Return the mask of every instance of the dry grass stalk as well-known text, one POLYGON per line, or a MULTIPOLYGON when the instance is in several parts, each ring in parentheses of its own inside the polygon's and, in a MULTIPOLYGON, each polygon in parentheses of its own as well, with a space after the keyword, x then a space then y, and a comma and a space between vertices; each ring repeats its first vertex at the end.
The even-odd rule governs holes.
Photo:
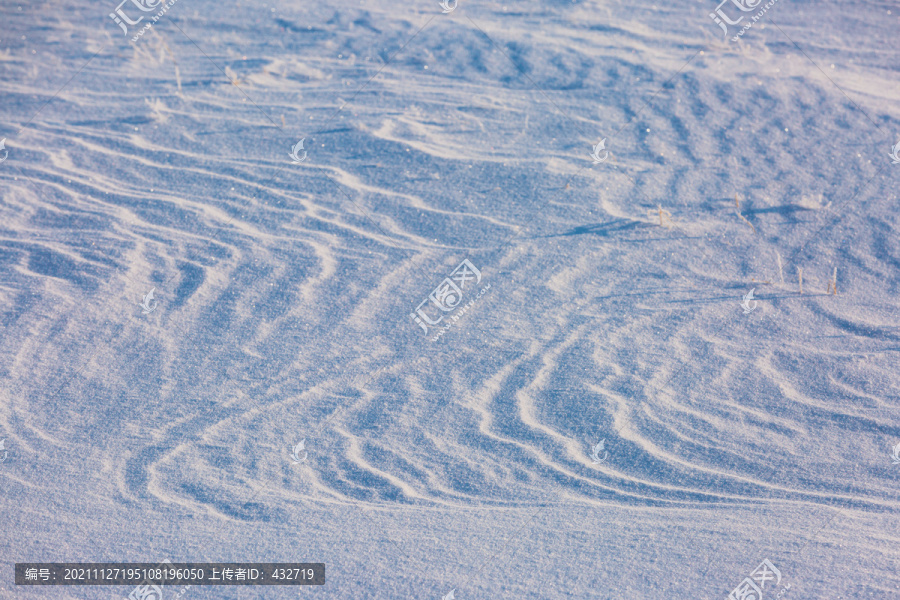
POLYGON ((735 204, 737 215, 746 223, 750 226, 754 233, 756 232, 755 228, 752 223, 749 222, 740 212, 740 203, 739 196, 736 192, 735 197, 735 204))
POLYGON ((669 218, 670 223, 673 223, 671 217, 672 216, 670 212, 665 210, 660 207, 662 206, 658 204, 657 211, 659 219, 659 224, 660 226, 668 228, 664 223, 664 215, 669 218))
POLYGON ((752 223, 748 220, 739 212, 738 211, 738 216, 746 223, 750 226, 754 233, 756 232, 755 228, 752 223))
POLYGON ((798 272, 799 288, 801 296, 803 294, 802 281, 803 280, 802 275, 802 268, 798 267, 797 270, 798 272))
POLYGON ((826 291, 826 294, 832 293, 837 296, 836 281, 836 268, 835 266, 832 279, 828 283, 828 287, 826 291))
POLYGON ((783 264, 781 258, 780 253, 776 252, 779 272, 781 283, 784 284, 783 269, 783 264))

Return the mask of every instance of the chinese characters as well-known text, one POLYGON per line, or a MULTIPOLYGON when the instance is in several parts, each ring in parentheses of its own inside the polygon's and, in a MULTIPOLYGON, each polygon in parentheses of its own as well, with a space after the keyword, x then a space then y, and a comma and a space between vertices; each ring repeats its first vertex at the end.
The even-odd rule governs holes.
POLYGON ((482 276, 480 271, 466 258, 416 307, 415 312, 410 314, 415 323, 419 325, 427 335, 429 326, 435 326, 442 322, 444 317, 458 308, 465 291, 469 291, 481 281, 482 276))
MULTIPOLYGON (((782 577, 781 573, 770 560, 764 558, 764 561, 729 594, 726 600, 764 600, 763 592, 767 582, 774 581, 770 588, 779 585, 782 577)), ((780 597, 790 587, 789 585, 777 595, 780 597)))

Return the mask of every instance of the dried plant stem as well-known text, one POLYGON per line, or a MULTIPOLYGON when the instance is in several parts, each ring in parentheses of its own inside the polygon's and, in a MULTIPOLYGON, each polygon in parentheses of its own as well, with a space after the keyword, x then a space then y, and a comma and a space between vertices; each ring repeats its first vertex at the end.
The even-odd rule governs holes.
POLYGON ((179 95, 182 93, 182 89, 180 73, 178 64, 175 58, 173 53, 169 47, 165 40, 162 36, 158 38, 161 42, 165 50, 169 55, 172 60, 174 65, 177 87, 179 95))
POLYGON ((799 286, 800 294, 803 294, 802 281, 803 281, 802 272, 802 268, 798 267, 797 269, 798 273, 799 286))
POLYGON ((782 284, 784 284, 783 269, 783 264, 781 258, 780 253, 776 252, 778 264, 780 279, 782 284))
POLYGON ((739 212, 738 211, 738 216, 746 223, 750 226, 754 233, 756 232, 755 228, 752 223, 748 220, 739 212))
POLYGON ((664 222, 664 215, 668 217, 671 222, 671 213, 661 208, 661 205, 658 205, 659 226, 665 227, 664 222))
POLYGON ((749 222, 740 212, 740 201, 739 194, 736 193, 734 198, 736 211, 737 215, 746 223, 750 226, 754 233, 756 232, 755 228, 752 223, 749 222))

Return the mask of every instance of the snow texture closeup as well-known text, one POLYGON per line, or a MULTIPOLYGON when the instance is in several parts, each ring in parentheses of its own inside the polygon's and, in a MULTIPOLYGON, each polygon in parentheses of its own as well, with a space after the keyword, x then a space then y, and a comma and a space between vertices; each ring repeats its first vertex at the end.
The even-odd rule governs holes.
POLYGON ((322 562, 327 566, 324 587, 192 586, 178 599, 642 599, 767 600, 893 599, 900 596, 900 65, 897 46, 900 4, 878 0, 653 0, 221 2, 189 0, 5 1, 0 12, 0 599, 122 599, 129 586, 15 586, 15 562, 322 562))

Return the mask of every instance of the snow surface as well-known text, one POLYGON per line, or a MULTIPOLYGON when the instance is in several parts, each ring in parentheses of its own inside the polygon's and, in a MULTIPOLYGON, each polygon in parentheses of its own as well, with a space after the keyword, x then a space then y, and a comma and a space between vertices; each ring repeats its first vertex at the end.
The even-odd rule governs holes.
POLYGON ((900 134, 897 2, 779 0, 735 43, 710 18, 715 0, 671 2, 596 0, 490 3, 462 0, 447 14, 437 0, 236 3, 179 0, 135 43, 109 17, 118 2, 61 0, 0 5, 0 133, 9 156, 0 164, 0 436, 9 455, 0 465, 0 598, 123 598, 128 587, 16 587, 11 572, 16 561, 326 562, 325 587, 191 587, 183 600, 273 598, 455 599, 723 599, 766 558, 781 571, 784 599, 897 598, 900 593, 900 467, 890 457, 900 438, 898 165, 888 155, 900 134), (426 335, 409 314, 465 259, 480 271, 481 282, 468 281, 459 307, 426 335), (296 165, 288 154, 302 137, 307 157, 296 165), (595 164, 589 153, 604 138, 608 159, 595 164), (146 314, 138 304, 152 288, 157 308, 146 314), (289 453, 303 439, 308 457, 296 464, 289 453), (838 294, 825 293, 836 267, 838 294))

